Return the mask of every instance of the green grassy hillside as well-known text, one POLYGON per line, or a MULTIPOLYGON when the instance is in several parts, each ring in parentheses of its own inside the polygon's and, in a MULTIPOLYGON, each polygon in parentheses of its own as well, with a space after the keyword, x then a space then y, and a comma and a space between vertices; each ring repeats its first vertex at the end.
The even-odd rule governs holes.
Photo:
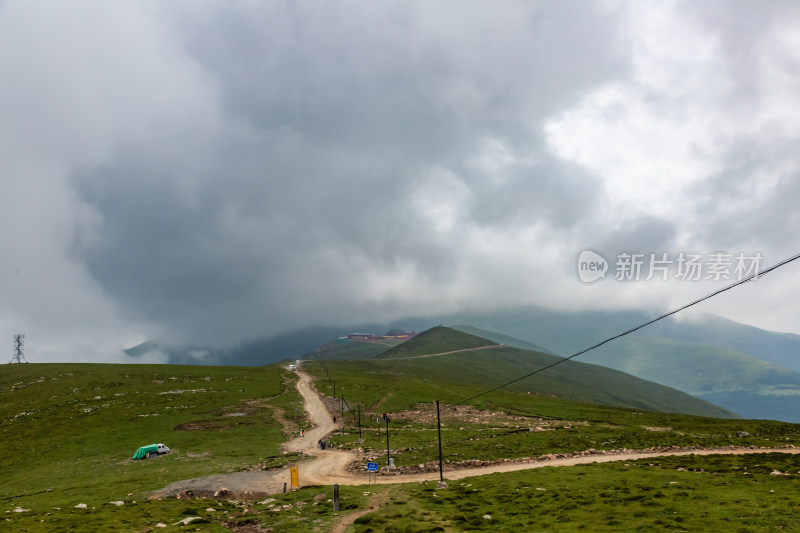
POLYGON ((487 389, 475 377, 468 386, 452 368, 465 368, 464 360, 449 365, 449 372, 443 367, 420 366, 439 358, 309 362, 303 367, 318 376, 317 389, 327 397, 334 394, 332 381, 336 381, 336 398, 333 402, 345 425, 343 432, 331 436, 332 445, 364 449, 371 459, 386 463, 385 423, 379 418, 382 413, 390 413, 391 453, 398 465, 416 465, 437 460, 436 414, 435 401, 440 400, 444 459, 447 463, 525 458, 593 449, 610 450, 679 446, 779 446, 800 443, 800 426, 780 422, 702 417, 617 407, 576 401, 544 394, 496 391, 462 403, 465 399, 487 389))
POLYGON ((605 532, 640 531, 770 531, 800 528, 800 517, 796 512, 800 499, 793 487, 797 476, 772 476, 773 471, 790 472, 795 470, 794 457, 776 454, 765 456, 727 457, 686 457, 631 461, 606 465, 598 464, 571 467, 569 471, 558 468, 546 468, 509 474, 494 474, 451 482, 446 490, 438 489, 435 483, 415 484, 384 490, 385 505, 356 519, 352 533, 363 533, 382 531, 535 531, 558 532, 593 531, 605 532))
MULTIPOLYGON (((442 326, 432 328, 401 344, 380 354, 375 360, 362 362, 361 368, 383 373, 398 373, 452 384, 487 388, 505 383, 558 361, 559 357, 549 354, 500 345, 483 338, 442 326), (454 353, 433 357, 422 356, 448 352, 454 353), (476 349, 487 346, 492 346, 484 350, 476 349), (375 361, 387 361, 383 365, 375 361)), ((717 417, 736 417, 733 413, 679 391, 614 370, 600 366, 569 361, 509 386, 508 390, 527 393, 552 395, 577 401, 717 417)), ((346 359, 346 352, 339 352, 339 359, 346 359)))
POLYGON ((456 325, 450 326, 452 329, 487 339, 493 342, 517 348, 545 353, 554 354, 551 350, 542 347, 536 344, 504 334, 492 331, 482 329, 466 325, 456 325))
POLYGON ((177 480, 234 470, 259 462, 286 464, 279 447, 285 436, 273 417, 278 409, 290 420, 304 421, 303 404, 292 385, 296 376, 277 367, 200 367, 151 365, 47 364, 4 365, 0 380, 0 434, 6 452, 0 458, 0 469, 4 474, 4 482, 0 488, 0 499, 48 490, 47 494, 24 499, 26 505, 73 506, 81 501, 142 500, 147 492, 177 480), (174 452, 154 460, 134 461, 129 460, 138 447, 153 443, 164 443, 174 452))
MULTIPOLYGON (((0 488, 1 530, 34 532, 75 531, 152 531, 160 521, 177 530, 179 519, 200 516, 190 529, 202 531, 308 531, 311 524, 325 532, 338 519, 330 506, 331 487, 309 487, 293 493, 275 495, 276 503, 240 503, 216 500, 148 499, 150 492, 177 480, 235 471, 255 466, 281 466, 298 458, 280 454, 279 443, 295 435, 296 426, 305 422, 301 401, 293 387, 297 375, 275 366, 259 368, 149 365, 31 364, 5 366, 0 378, 0 434, 8 452, 0 460, 5 483, 0 488), (170 455, 143 461, 129 460, 137 446, 161 441, 173 449, 170 455), (276 418, 283 419, 289 427, 284 434, 276 418), (75 509, 77 503, 87 503, 88 509, 75 509), (120 508, 108 502, 125 501, 120 508)), ((485 363, 509 347, 432 358, 346 361, 306 361, 301 366, 317 375, 317 390, 332 395, 331 375, 337 382, 337 406, 346 402, 363 415, 364 427, 359 431, 356 413, 344 411, 342 431, 329 437, 333 446, 363 449, 366 460, 384 456, 386 436, 370 417, 383 411, 391 414, 391 452, 399 467, 407 468, 437 458, 434 399, 442 400, 444 456, 449 465, 466 460, 501 460, 580 451, 661 446, 755 446, 800 445, 800 426, 785 423, 698 417, 576 402, 548 395, 498 391, 459 407, 455 403, 484 389, 484 380, 470 375, 463 354, 485 363)), ((388 512, 372 513, 354 528, 359 531, 411 528, 403 516, 419 511, 418 520, 427 528, 486 529, 474 513, 485 510, 477 496, 490 495, 495 529, 509 527, 558 529, 567 517, 577 523, 596 513, 610 513, 616 504, 634 512, 600 524, 608 530, 653 526, 658 519, 676 525, 661 508, 701 502, 717 505, 722 484, 729 504, 719 515, 756 527, 795 527, 782 510, 795 504, 780 491, 796 478, 769 476, 771 470, 789 471, 792 463, 782 458, 740 462, 689 458, 663 472, 654 469, 652 460, 630 469, 622 464, 485 477, 453 483, 440 504, 432 504, 430 484, 375 489, 388 491, 388 512), (683 468, 748 468, 746 476, 720 473, 713 478, 689 472, 674 473, 677 465, 683 468), (565 508, 552 492, 581 498, 581 509, 565 508), (603 490, 590 497, 581 491, 581 480, 603 490), (546 494, 523 492, 533 478, 546 494), (664 492, 655 503, 645 505, 650 490, 664 492), (676 480, 686 489, 682 493, 665 486, 676 480), (536 504, 537 522, 531 522, 530 506, 536 504), (515 494, 496 499, 509 485, 515 494), (757 502, 758 518, 751 511, 750 500, 757 502), (771 500, 764 497, 771 490, 779 493, 771 500)), ((342 488, 342 513, 369 506, 363 486, 342 488)), ((683 515, 689 525, 697 524, 704 516, 697 505, 683 515)))
POLYGON ((483 347, 498 344, 486 339, 473 335, 442 326, 437 326, 425 331, 395 347, 387 350, 378 355, 378 359, 387 359, 419 356, 483 347))

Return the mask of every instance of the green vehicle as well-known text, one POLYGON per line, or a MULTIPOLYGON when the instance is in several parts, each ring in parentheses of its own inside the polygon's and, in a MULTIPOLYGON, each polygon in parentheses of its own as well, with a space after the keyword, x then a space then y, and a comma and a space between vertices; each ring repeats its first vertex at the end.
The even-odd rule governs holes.
POLYGON ((133 460, 137 460, 144 459, 170 453, 169 448, 163 444, 151 444, 151 445, 140 447, 135 453, 132 457, 133 460))

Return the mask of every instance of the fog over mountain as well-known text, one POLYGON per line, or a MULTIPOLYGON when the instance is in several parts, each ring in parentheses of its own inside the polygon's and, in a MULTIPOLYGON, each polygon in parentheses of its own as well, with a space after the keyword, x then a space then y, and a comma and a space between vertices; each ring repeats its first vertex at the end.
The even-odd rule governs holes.
MULTIPOLYGON (((116 3, 99 1, 46 2, 0 1, 0 176, 5 200, 0 213, 0 329, 11 351, 11 334, 25 331, 29 361, 133 361, 122 350, 145 341, 226 349, 304 328, 390 322, 406 316, 433 316, 534 305, 562 311, 645 309, 657 313, 722 287, 753 266, 764 268, 800 251, 796 198, 800 197, 800 5, 795 2, 526 2, 395 2, 285 3, 198 1, 116 3), (582 282, 577 257, 590 249, 607 262, 605 278, 582 282), (703 269, 687 275, 685 259, 703 269)), ((800 299, 795 297, 800 264, 791 265, 703 304, 701 311, 770 330, 800 333, 800 299)))

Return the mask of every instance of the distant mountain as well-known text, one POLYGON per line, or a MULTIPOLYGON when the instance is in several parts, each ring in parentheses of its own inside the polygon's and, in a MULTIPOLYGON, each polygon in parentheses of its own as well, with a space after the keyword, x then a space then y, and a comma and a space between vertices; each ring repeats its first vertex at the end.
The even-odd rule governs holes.
POLYGON ((611 367, 679 389, 732 410, 747 418, 768 418, 800 423, 800 374, 729 348, 704 344, 668 340, 650 337, 626 339, 615 346, 605 346, 588 354, 583 360, 611 367))
MULTIPOLYGON (((563 359, 554 355, 497 344, 487 339, 449 328, 438 326, 430 329, 405 342, 387 350, 369 361, 396 361, 402 365, 403 372, 420 376, 433 376, 462 384, 492 387, 511 381, 563 359)), ((641 409, 735 419, 735 414, 703 400, 698 399, 680 391, 632 376, 623 372, 596 365, 567 361, 504 388, 512 391, 551 395, 570 400, 641 409)))
POLYGON ((385 351, 389 348, 403 342, 401 341, 390 341, 384 340, 372 342, 348 339, 339 337, 328 341, 317 349, 303 355, 301 358, 305 360, 322 359, 360 359, 373 358, 385 351))
MULTIPOLYGON (((603 365, 669 386, 715 403, 746 417, 800 422, 800 374, 795 369, 800 368, 800 335, 770 332, 714 316, 687 321, 668 318, 579 356, 576 360, 603 365)), ((533 307, 483 314, 459 314, 444 320, 470 323, 551 348, 557 355, 568 356, 651 319, 652 315, 639 311, 620 311, 562 312, 533 307)))
POLYGON ((752 356, 796 372, 800 372, 800 335, 768 331, 739 323, 717 316, 709 315, 699 320, 687 321, 668 320, 655 329, 656 335, 661 338, 726 347, 752 356))
MULTIPOLYGON (((156 351, 161 352, 169 364, 251 366, 258 366, 305 356, 313 357, 312 352, 329 341, 349 332, 359 331, 381 333, 395 328, 399 329, 403 327, 420 330, 429 328, 433 323, 428 319, 417 319, 413 321, 388 324, 363 324, 344 327, 309 327, 275 336, 251 340, 234 347, 224 348, 215 348, 192 345, 174 345, 156 342, 147 342, 122 351, 135 359, 156 351)), ((377 350, 374 355, 386 348, 377 350)))

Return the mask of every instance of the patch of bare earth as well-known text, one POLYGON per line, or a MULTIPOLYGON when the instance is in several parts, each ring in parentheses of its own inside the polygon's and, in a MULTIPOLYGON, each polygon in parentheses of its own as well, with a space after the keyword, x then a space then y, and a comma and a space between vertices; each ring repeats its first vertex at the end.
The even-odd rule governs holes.
MULTIPOLYGON (((442 404, 440 408, 440 417, 443 424, 447 424, 451 426, 456 423, 466 424, 489 425, 504 427, 552 427, 574 425, 576 423, 567 423, 562 421, 546 419, 540 417, 515 415, 496 411, 484 411, 475 409, 470 406, 442 404)), ((437 418, 435 404, 417 404, 413 410, 400 411, 393 414, 393 419, 411 421, 415 423, 435 427, 437 418)))
POLYGON ((226 406, 218 409, 212 412, 211 416, 226 418, 226 420, 218 420, 196 421, 181 424, 175 427, 176 430, 183 431, 223 430, 253 423, 245 420, 239 420, 239 418, 254 414, 267 409, 276 409, 266 403, 269 399, 244 399, 240 404, 233 406, 226 406))

